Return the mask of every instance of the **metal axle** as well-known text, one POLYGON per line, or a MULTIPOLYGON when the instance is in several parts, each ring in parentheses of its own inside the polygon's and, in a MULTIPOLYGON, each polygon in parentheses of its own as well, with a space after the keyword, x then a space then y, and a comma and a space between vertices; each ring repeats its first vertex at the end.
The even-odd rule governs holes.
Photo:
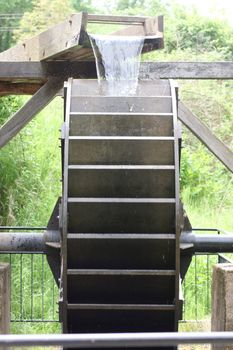
MULTIPOLYGON (((0 252, 37 253, 42 252, 46 252, 46 247, 49 245, 56 244, 60 242, 60 234, 56 231, 45 231, 44 233, 32 232, 0 232, 0 252)), ((196 234, 192 232, 186 234, 182 234, 180 240, 181 245, 185 245, 189 248, 195 253, 229 253, 233 252, 233 235, 200 234, 196 234)))

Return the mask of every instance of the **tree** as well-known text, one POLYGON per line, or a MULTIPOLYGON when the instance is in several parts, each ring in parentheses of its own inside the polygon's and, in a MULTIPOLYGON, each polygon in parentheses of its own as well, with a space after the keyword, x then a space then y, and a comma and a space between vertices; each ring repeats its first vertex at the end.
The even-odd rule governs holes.
POLYGON ((119 14, 138 15, 148 16, 159 15, 167 13, 168 4, 167 4, 165 0, 118 0, 115 5, 115 9, 119 14))
POLYGON ((89 12, 91 13, 95 11, 95 10, 92 4, 92 0, 71 0, 71 4, 76 11, 80 12, 84 11, 89 12))
POLYGON ((53 25, 58 23, 66 19, 70 14, 74 12, 74 10, 70 4, 70 0, 33 0, 33 10, 30 12, 25 12, 20 22, 20 28, 14 32, 14 38, 17 40, 23 40, 37 34, 42 31, 53 25))
POLYGON ((13 43, 14 45, 13 34, 14 28, 19 26, 19 24, 21 17, 25 11, 30 11, 32 8, 32 1, 30 0, 9 0, 7 1, 1 1, 0 4, 0 30, 1 28, 0 35, 0 51, 3 51, 10 47, 13 43))
POLYGON ((225 22, 223 20, 204 16, 201 16, 197 11, 195 7, 189 9, 185 6, 175 4, 172 7, 171 15, 167 18, 166 25, 166 50, 170 52, 177 49, 182 50, 189 49, 198 52, 208 52, 213 51, 222 52, 226 58, 231 58, 233 50, 233 28, 225 22))

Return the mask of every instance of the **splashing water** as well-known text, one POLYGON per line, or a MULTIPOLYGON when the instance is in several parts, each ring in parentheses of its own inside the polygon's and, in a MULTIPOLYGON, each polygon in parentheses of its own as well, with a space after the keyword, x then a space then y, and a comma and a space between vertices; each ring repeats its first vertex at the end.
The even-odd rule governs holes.
POLYGON ((140 55, 143 47, 144 39, 143 37, 135 37, 131 36, 125 37, 121 36, 93 35, 91 33, 90 38, 96 61, 97 74, 99 83, 104 93, 117 96, 132 95, 136 93, 140 64, 140 55), (102 84, 103 80, 107 83, 102 84))

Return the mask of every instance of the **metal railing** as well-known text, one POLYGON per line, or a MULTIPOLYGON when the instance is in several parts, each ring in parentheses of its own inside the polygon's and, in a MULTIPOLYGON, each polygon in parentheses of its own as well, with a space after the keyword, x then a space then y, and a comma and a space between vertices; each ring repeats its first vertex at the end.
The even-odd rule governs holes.
POLYGON ((58 322, 58 289, 51 272, 44 254, 40 253, 26 254, 18 254, 12 253, 10 254, 0 254, 0 261, 9 263, 11 267, 11 322, 58 322))
POLYGON ((97 334, 70 334, 26 335, 0 335, 0 346, 5 348, 6 347, 51 346, 60 346, 72 348, 94 348, 98 349, 111 348, 124 348, 128 347, 141 348, 146 348, 166 346, 176 346, 182 344, 227 344, 227 347, 233 344, 233 332, 198 332, 194 333, 190 332, 168 333, 162 332, 164 333, 119 333, 97 334))
MULTIPOLYGON (((46 256, 43 253, 23 254, 8 253, 6 254, 0 253, 0 262, 8 262, 11 266, 11 322, 58 322, 58 289, 47 262, 46 256)), ((183 322, 191 321, 198 321, 206 319, 210 317, 211 309, 211 291, 212 269, 213 264, 224 261, 224 257, 218 254, 196 254, 193 259, 185 278, 183 285, 184 306, 183 311, 183 322)))

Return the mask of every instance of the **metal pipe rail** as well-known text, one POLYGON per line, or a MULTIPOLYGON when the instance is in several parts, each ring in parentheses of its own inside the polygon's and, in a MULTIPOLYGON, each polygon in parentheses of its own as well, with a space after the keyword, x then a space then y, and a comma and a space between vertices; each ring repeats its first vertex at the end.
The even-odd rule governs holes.
POLYGON ((46 346, 60 346, 72 348, 72 347, 79 348, 107 348, 112 347, 116 348, 123 347, 144 347, 173 346, 181 344, 233 344, 233 332, 192 332, 168 333, 165 332, 161 333, 119 333, 97 334, 61 334, 37 335, 39 334, 31 335, 0 335, 0 347, 13 347, 46 346))

